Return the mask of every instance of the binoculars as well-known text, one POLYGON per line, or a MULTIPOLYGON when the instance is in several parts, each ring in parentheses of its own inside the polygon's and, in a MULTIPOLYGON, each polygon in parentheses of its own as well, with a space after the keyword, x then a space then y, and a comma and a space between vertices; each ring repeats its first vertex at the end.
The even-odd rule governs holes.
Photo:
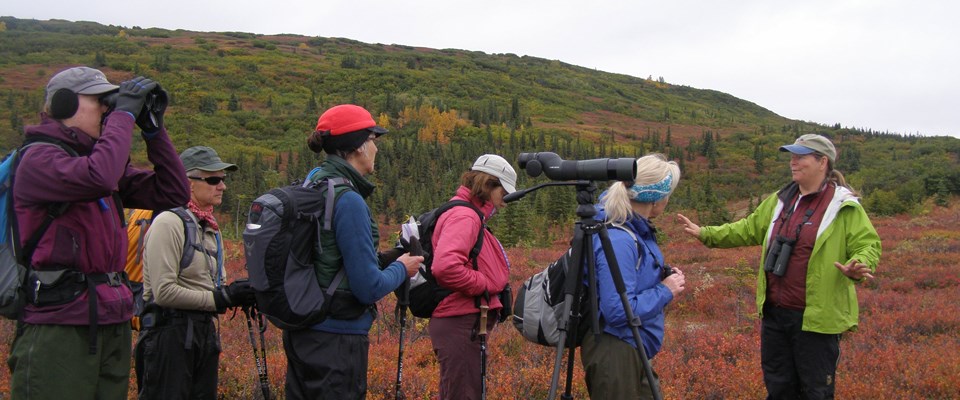
MULTIPOLYGON (((162 116, 166 108, 168 102, 167 93, 158 87, 147 94, 143 107, 136 117, 136 120, 142 129, 149 132, 159 129, 162 122, 162 116)), ((113 91, 99 98, 100 103, 106 106, 111 110, 115 108, 119 95, 119 91, 113 91)))
POLYGON ((793 248, 796 243, 796 239, 791 239, 778 235, 773 243, 770 244, 764 263, 764 270, 773 274, 781 277, 785 274, 787 267, 793 248))

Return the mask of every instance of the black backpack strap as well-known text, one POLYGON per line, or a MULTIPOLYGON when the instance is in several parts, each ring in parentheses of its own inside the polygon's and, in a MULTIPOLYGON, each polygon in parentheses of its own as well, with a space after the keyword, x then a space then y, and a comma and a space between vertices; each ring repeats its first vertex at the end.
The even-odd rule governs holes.
POLYGON ((195 251, 200 251, 209 254, 205 248, 201 244, 197 233, 199 229, 199 225, 187 209, 183 207, 179 207, 167 210, 177 215, 183 222, 185 237, 183 250, 179 266, 181 271, 192 263, 194 257, 195 251))
MULTIPOLYGON (((50 203, 47 208, 47 214, 41 224, 22 247, 20 241, 19 228, 15 211, 13 194, 11 191, 8 213, 11 219, 12 235, 16 257, 20 264, 29 267, 32 262, 33 253, 43 236, 54 220, 66 212, 72 203, 50 203)), ((14 156, 13 164, 11 168, 10 183, 10 189, 13 190, 17 168, 24 152, 30 147, 41 144, 56 145, 65 151, 72 157, 78 156, 77 152, 64 142, 54 138, 42 135, 32 135, 27 139, 14 156)))
POLYGON ((441 214, 451 208, 458 206, 464 206, 469 208, 476 212, 481 222, 481 227, 474 245, 469 254, 469 256, 473 261, 474 270, 478 270, 477 262, 477 258, 481 250, 484 236, 484 231, 488 229, 485 223, 485 218, 481 210, 480 210, 471 203, 467 201, 459 200, 453 200, 443 204, 438 212, 437 220, 441 214))
MULTIPOLYGON (((469 254, 469 258, 472 258, 474 270, 478 269, 476 257, 477 258, 481 250, 483 242, 484 232, 487 228, 485 222, 485 218, 482 212, 470 202, 462 200, 452 200, 443 204, 437 208, 434 219, 434 226, 438 223, 442 214, 455 207, 461 206, 469 208, 476 212, 481 222, 481 227, 474 245, 469 254)), ((429 232, 432 234, 432 230, 429 232)))
POLYGON ((124 209, 122 199, 119 192, 116 191, 112 193, 112 198, 114 202, 121 226, 121 227, 125 228, 127 227, 127 223, 125 215, 123 211, 124 209))
MULTIPOLYGON (((467 207, 476 212, 481 221, 481 225, 477 238, 473 247, 470 251, 468 256, 471 260, 472 266, 475 271, 479 271, 478 261, 478 257, 482 247, 484 236, 484 231, 488 229, 485 223, 485 218, 482 212, 470 202, 462 200, 452 200, 445 203, 438 208, 436 216, 437 223, 441 215, 445 212, 454 207, 462 206, 467 207)), ((481 303, 481 297, 489 303, 489 294, 485 291, 482 295, 475 298, 475 304, 478 309, 481 303)))

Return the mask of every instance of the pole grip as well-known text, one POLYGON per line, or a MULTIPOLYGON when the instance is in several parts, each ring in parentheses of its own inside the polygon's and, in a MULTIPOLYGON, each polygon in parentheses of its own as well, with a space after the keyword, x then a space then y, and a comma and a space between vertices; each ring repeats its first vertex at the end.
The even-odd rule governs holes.
POLYGON ((483 336, 487 335, 487 326, 489 306, 488 304, 483 304, 479 306, 480 310, 480 314, 478 332, 479 335, 483 336))

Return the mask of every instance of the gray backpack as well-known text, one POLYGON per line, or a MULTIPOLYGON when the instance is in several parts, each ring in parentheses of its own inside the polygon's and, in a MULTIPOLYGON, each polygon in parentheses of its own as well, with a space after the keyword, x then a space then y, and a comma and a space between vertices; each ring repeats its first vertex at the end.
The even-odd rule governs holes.
MULTIPOLYGON (((574 262, 571 248, 567 250, 562 256, 542 271, 535 274, 520 286, 514 305, 513 325, 527 341, 554 348, 558 344, 560 336, 559 322, 564 305, 564 286, 568 273, 577 274, 577 269, 569 269, 574 262)), ((574 332, 568 333, 566 347, 573 339, 576 348, 581 345, 583 339, 589 332, 593 313, 589 308, 586 285, 582 283, 579 292, 580 310, 571 310, 571 315, 579 311, 580 318, 574 332)), ((639 244, 637 237, 628 229, 618 225, 608 225, 608 227, 624 230, 639 244)))

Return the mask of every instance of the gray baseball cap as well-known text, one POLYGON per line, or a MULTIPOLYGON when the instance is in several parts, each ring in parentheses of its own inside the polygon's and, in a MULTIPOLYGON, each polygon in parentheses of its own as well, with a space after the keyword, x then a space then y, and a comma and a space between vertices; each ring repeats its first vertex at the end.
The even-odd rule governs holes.
POLYGON ((180 156, 183 164, 186 171, 190 171, 196 169, 211 172, 224 170, 231 171, 236 171, 239 167, 233 164, 223 162, 214 149, 206 146, 194 146, 183 151, 180 156))
POLYGON ((46 104, 50 104, 53 95, 57 90, 64 89, 69 89, 75 93, 86 95, 98 95, 116 90, 120 87, 110 83, 102 72, 96 69, 81 66, 67 69, 58 73, 51 78, 46 87, 46 104))
POLYGON ((835 147, 831 141, 823 136, 815 134, 805 134, 797 138, 793 145, 785 145, 778 148, 782 152, 790 152, 794 154, 804 155, 816 152, 825 155, 831 162, 835 163, 837 154, 835 147))

